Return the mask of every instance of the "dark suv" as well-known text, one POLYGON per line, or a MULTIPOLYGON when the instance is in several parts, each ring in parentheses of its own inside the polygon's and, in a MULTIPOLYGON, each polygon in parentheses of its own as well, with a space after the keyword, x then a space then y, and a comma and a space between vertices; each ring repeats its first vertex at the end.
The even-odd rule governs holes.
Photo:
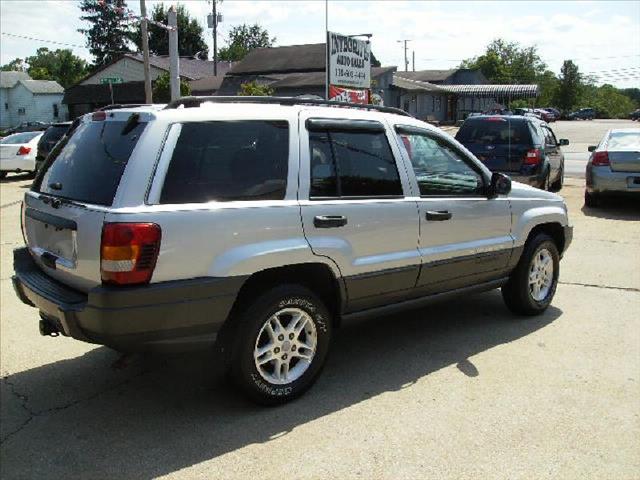
POLYGON ((562 188, 564 172, 564 157, 560 147, 570 143, 565 139, 557 140, 551 128, 544 122, 532 116, 476 116, 466 120, 456 135, 456 139, 461 143, 492 171, 506 173, 515 180, 546 190, 558 191, 562 188))
POLYGON ((51 125, 45 132, 38 143, 36 161, 36 171, 38 171, 46 158, 56 144, 65 134, 69 129, 72 123, 73 122, 59 122, 51 125))
POLYGON ((596 116, 596 111, 592 108, 582 108, 578 110, 570 113, 567 117, 570 120, 575 120, 579 119, 586 120, 593 120, 596 116))

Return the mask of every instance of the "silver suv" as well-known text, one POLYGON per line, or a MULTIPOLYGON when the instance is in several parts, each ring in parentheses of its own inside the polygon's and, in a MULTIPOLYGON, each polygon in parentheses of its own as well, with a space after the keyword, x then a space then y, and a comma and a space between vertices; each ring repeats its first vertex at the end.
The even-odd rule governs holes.
POLYGON ((269 98, 189 98, 178 101, 161 110, 145 107, 92 113, 56 146, 22 203, 22 226, 26 247, 14 251, 14 287, 21 300, 40 310, 40 332, 45 335, 63 335, 125 351, 221 346, 233 379, 252 399, 265 404, 281 403, 301 394, 314 382, 324 364, 334 329, 347 319, 420 306, 452 295, 501 288, 508 308, 521 315, 536 315, 548 308, 556 290, 560 258, 573 237, 562 197, 513 182, 500 173, 492 173, 460 144, 440 130, 392 108, 347 105, 321 101, 269 98))

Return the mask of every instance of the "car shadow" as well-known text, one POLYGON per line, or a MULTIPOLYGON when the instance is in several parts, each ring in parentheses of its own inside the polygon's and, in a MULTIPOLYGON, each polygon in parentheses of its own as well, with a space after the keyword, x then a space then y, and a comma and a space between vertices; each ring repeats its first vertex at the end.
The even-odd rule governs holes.
POLYGON ((0 180, 0 184, 5 183, 12 183, 20 181, 33 179, 33 174, 29 173, 22 173, 18 174, 10 174, 5 177, 5 178, 0 180))
POLYGON ((286 435, 298 427, 381 394, 407 388, 434 372, 452 365, 470 381, 482 381, 483 372, 474 365, 472 357, 496 346, 517 340, 550 324, 563 313, 552 306, 542 316, 519 318, 510 313, 503 304, 499 292, 494 291, 409 312, 350 323, 337 330, 328 362, 316 385, 300 399, 276 408, 267 408, 253 405, 228 384, 219 360, 214 354, 202 353, 170 357, 148 356, 136 361, 124 370, 110 368, 117 355, 106 348, 97 348, 79 357, 53 363, 12 375, 8 378, 15 400, 37 415, 22 428, 19 424, 4 442, 1 459, 6 477, 89 478, 127 478, 150 479, 186 468, 253 444, 264 444, 286 435))
POLYGON ((581 211, 585 216, 615 220, 632 221, 636 221, 640 220, 640 207, 639 198, 625 197, 608 197, 600 199, 600 204, 597 208, 582 206, 581 211))

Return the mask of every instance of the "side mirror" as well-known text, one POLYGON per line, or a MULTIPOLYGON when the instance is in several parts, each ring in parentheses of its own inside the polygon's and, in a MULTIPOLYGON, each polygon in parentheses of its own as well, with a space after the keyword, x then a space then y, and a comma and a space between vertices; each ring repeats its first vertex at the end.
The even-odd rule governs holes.
POLYGON ((570 143, 568 139, 559 139, 558 146, 568 146, 570 143))
POLYGON ((596 150, 597 148, 597 146, 589 146, 588 149, 589 152, 592 152, 596 150))
POLYGON ((494 172, 492 175, 489 190, 489 197, 494 197, 498 195, 504 195, 508 194, 511 190, 512 184, 510 177, 502 173, 494 172))

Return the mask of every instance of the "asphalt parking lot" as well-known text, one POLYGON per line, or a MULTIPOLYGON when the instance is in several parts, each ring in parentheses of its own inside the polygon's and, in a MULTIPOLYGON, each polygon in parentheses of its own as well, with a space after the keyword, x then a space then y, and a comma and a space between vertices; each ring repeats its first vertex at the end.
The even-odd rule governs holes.
MULTIPOLYGON (((303 398, 279 408, 256 407, 228 386, 215 355, 203 353, 175 356, 133 356, 123 360, 113 351, 64 338, 45 338, 38 335, 37 312, 18 301, 11 288, 11 250, 22 244, 19 222, 19 200, 31 181, 12 174, 0 184, 0 394, 0 475, 3 479, 146 478, 478 478, 515 479, 548 478, 638 479, 640 470, 640 208, 638 201, 612 201, 596 210, 582 206, 583 178, 569 178, 561 193, 568 202, 570 218, 575 227, 574 241, 561 264, 560 284, 552 306, 540 317, 522 319, 509 314, 497 290, 426 308, 349 324, 337 332, 330 359, 318 383, 303 398)), ((558 138, 570 138, 576 153, 597 142, 613 121, 561 122, 552 125, 558 138)))

